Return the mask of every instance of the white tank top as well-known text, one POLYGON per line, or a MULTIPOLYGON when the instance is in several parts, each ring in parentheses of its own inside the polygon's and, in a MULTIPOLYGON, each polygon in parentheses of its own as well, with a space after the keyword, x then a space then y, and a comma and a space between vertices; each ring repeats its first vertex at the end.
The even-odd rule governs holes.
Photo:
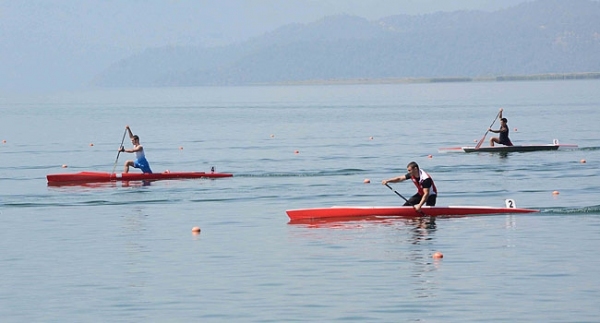
POLYGON ((136 158, 136 159, 145 158, 145 153, 144 155, 143 146, 142 149, 139 150, 135 152, 136 158))

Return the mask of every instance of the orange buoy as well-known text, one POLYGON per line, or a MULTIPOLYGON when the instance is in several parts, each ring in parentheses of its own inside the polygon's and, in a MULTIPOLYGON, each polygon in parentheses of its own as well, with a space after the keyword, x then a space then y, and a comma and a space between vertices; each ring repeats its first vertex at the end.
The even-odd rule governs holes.
POLYGON ((180 145, 179 150, 183 150, 183 147, 181 146, 180 145))
POLYGON ((372 135, 370 138, 369 136, 369 140, 373 140, 373 139, 372 135))
POLYGON ((428 155, 428 157, 430 160, 433 156, 432 155, 428 155))
POLYGON ((586 160, 585 159, 581 159, 580 162, 581 163, 586 163, 586 160))
POLYGON ((95 145, 92 143, 89 144, 90 147, 95 145))
POLYGON ((433 260, 434 259, 439 259, 443 258, 443 254, 441 252, 438 251, 436 252, 432 255, 433 260))
POLYGON ((364 179, 363 183, 370 183, 370 179, 366 178, 368 179, 364 179))
POLYGON ((553 195, 559 195, 560 193, 560 192, 555 190, 555 191, 552 192, 553 195))
POLYGON ((295 154, 299 154, 299 151, 297 150, 294 151, 295 154))
POLYGON ((7 141, 6 140, 2 140, 2 142, 4 145, 7 141))
POLYGON ((192 228, 192 233, 197 234, 201 232, 201 231, 200 227, 195 226, 195 227, 192 228))
POLYGON ((63 168, 67 168, 68 166, 65 164, 64 163, 61 167, 63 168))

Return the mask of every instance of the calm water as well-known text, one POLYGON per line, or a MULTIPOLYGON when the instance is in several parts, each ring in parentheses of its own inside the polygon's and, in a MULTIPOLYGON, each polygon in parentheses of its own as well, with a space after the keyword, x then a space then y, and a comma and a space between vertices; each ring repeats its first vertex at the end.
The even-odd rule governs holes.
MULTIPOLYGON (((600 83, 596 81, 555 82, 210 88, 114 90, 29 97, 0 97, 0 159, 0 322, 283 322, 598 322, 600 285, 598 276, 600 239, 600 147, 598 125, 600 118, 600 83), (503 205, 505 197, 515 199, 518 207, 542 209, 540 214, 437 219, 434 223, 403 218, 289 225, 285 209, 339 205, 396 205, 404 202, 379 181, 404 173, 407 162, 414 160, 432 175, 440 191, 438 205, 503 205), (208 171, 213 165, 218 171, 235 173, 233 178, 87 186, 47 187, 45 175, 52 173, 112 170, 126 124, 140 137, 154 171, 208 171), (581 146, 573 151, 514 153, 508 155, 439 153, 437 148, 472 145, 483 136, 500 107, 504 107, 514 144, 550 144, 554 138, 581 146), (445 253, 442 260, 431 259, 435 250, 445 253), (190 233, 194 225, 203 228, 200 236, 190 233)), ((392 186, 405 197, 415 193, 411 183, 402 183, 392 186)), ((120 154, 117 170, 130 155, 120 154)))

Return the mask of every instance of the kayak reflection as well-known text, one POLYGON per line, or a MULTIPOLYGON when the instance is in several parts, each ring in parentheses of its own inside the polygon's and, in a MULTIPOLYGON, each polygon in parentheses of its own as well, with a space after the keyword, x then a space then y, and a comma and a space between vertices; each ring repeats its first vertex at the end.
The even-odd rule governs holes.
POLYGON ((47 187, 77 187, 93 189, 111 188, 120 187, 137 187, 150 186, 156 180, 141 180, 139 181, 124 181, 96 182, 92 182, 88 183, 82 182, 49 182, 47 187))

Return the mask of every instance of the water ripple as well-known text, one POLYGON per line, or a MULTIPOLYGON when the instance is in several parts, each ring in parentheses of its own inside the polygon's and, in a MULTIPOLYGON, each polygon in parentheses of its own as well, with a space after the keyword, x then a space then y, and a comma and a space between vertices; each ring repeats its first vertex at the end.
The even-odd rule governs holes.
POLYGON ((279 177, 312 177, 335 176, 339 176, 354 175, 364 173, 368 171, 361 169, 341 169, 339 170, 324 171, 306 172, 276 172, 258 173, 252 174, 248 173, 244 174, 235 174, 235 177, 256 177, 260 178, 279 177))
POLYGON ((546 214, 556 214, 560 215, 569 214, 592 214, 596 215, 600 214, 600 205, 595 205, 597 206, 590 206, 578 208, 545 208, 540 210, 541 213, 546 214))
POLYGON ((53 207, 78 206, 117 206, 122 205, 145 204, 172 204, 180 202, 182 200, 162 199, 158 199, 154 200, 126 201, 93 200, 82 201, 62 202, 33 202, 11 203, 5 203, 2 205, 8 207, 21 208, 53 207))

